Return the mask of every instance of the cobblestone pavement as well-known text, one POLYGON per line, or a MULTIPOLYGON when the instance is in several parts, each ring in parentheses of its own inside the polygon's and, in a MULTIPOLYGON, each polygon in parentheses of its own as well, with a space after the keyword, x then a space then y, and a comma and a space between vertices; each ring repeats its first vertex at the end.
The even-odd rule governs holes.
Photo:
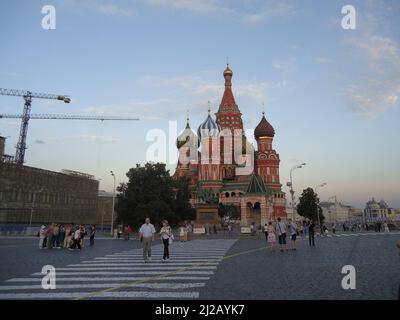
POLYGON ((94 248, 85 248, 80 252, 72 252, 65 250, 38 250, 37 239, 30 238, 24 239, 0 239, 0 299, 45 299, 49 298, 70 299, 80 298, 117 299, 154 298, 165 299, 301 299, 396 299, 400 281, 400 255, 394 243, 400 238, 400 233, 373 233, 338 234, 316 238, 316 247, 309 247, 307 239, 302 238, 298 239, 298 251, 270 252, 266 247, 265 239, 259 236, 236 239, 198 239, 185 243, 176 242, 171 247, 171 262, 161 264, 162 246, 158 240, 153 247, 153 261, 148 265, 142 264, 140 242, 109 239, 98 239, 94 248), (41 268, 48 264, 56 267, 57 279, 57 289, 49 291, 41 288, 41 268), (344 276, 341 272, 343 265, 353 265, 356 270, 356 290, 342 290, 341 281, 344 276))

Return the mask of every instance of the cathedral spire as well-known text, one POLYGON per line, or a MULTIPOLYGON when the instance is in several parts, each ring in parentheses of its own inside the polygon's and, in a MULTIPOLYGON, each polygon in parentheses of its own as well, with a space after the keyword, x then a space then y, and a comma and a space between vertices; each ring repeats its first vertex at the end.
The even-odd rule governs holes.
POLYGON ((223 96, 221 102, 219 110, 219 112, 224 111, 239 111, 239 110, 236 104, 234 96, 232 90, 232 79, 233 73, 229 66, 229 63, 227 63, 227 66, 223 73, 223 74, 225 81, 225 88, 223 96))

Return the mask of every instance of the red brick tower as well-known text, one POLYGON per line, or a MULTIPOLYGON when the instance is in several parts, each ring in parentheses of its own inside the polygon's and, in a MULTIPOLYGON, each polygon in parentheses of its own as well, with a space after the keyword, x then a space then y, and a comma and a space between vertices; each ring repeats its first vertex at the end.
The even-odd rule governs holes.
POLYGON ((254 131, 254 135, 257 142, 258 149, 255 161, 255 172, 264 182, 266 187, 273 190, 273 217, 275 218, 280 217, 286 220, 286 212, 285 205, 286 207, 285 193, 281 191, 282 186, 280 182, 279 169, 280 160, 279 155, 273 148, 273 139, 275 135, 275 131, 271 124, 266 119, 263 111, 262 119, 254 131))

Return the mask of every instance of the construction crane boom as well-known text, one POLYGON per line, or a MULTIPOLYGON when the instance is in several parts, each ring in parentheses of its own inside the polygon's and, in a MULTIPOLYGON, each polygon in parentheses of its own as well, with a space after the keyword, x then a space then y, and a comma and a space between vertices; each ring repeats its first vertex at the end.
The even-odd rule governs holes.
POLYGON ((0 95, 13 96, 20 96, 24 98, 25 102, 22 115, 2 114, 1 113, 0 118, 21 118, 21 125, 19 138, 16 150, 15 163, 22 165, 24 162, 28 124, 30 119, 39 119, 82 120, 102 120, 100 121, 109 120, 140 120, 137 118, 127 118, 115 117, 97 116, 61 115, 52 115, 46 114, 30 115, 32 98, 49 99, 62 101, 69 104, 71 100, 69 96, 65 95, 59 95, 43 93, 34 93, 30 91, 13 89, 8 89, 0 88, 0 95))
POLYGON ((15 96, 28 97, 33 98, 48 99, 52 99, 64 101, 66 103, 70 103, 71 100, 70 100, 69 96, 64 95, 60 95, 41 93, 36 93, 25 90, 12 89, 8 89, 0 88, 0 95, 15 96))
MULTIPOLYGON (((28 118, 32 119, 47 120, 85 120, 108 121, 128 121, 139 120, 139 118, 122 117, 106 116, 97 116, 75 115, 64 115, 44 114, 33 114, 28 118)), ((14 119, 23 118, 24 116, 23 115, 9 114, 0 114, 0 119, 7 119, 5 118, 14 119)))

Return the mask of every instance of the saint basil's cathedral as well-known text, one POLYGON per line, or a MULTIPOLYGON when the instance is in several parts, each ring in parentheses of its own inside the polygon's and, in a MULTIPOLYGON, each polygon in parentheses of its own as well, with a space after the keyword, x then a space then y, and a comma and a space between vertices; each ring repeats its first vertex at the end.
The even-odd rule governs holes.
POLYGON ((264 113, 254 132, 254 136, 257 143, 257 151, 248 141, 244 133, 242 115, 235 101, 232 89, 232 79, 233 73, 228 64, 223 73, 225 81, 225 87, 222 99, 214 120, 209 108, 207 119, 198 126, 197 134, 191 129, 188 118, 186 127, 177 140, 177 147, 179 151, 179 158, 174 178, 188 176, 190 183, 190 198, 191 204, 196 210, 196 218, 195 225, 202 226, 219 223, 218 206, 221 203, 225 205, 235 205, 240 209, 241 227, 247 227, 251 225, 260 226, 279 217, 286 221, 286 199, 280 182, 279 169, 280 160, 279 155, 273 148, 273 139, 275 135, 275 130, 265 117, 264 113))

